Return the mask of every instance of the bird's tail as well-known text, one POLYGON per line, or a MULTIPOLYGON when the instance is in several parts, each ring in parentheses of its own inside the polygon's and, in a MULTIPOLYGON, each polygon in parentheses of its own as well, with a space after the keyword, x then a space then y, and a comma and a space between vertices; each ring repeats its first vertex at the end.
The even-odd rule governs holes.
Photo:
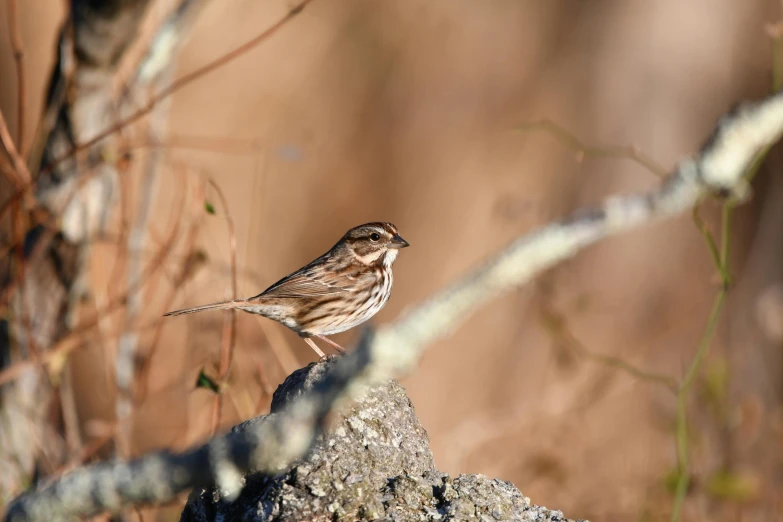
POLYGON ((228 301, 208 304, 195 307, 168 312, 162 315, 167 316, 175 316, 193 313, 210 310, 243 308, 241 307, 246 304, 246 300, 236 300, 232 301, 228 301))

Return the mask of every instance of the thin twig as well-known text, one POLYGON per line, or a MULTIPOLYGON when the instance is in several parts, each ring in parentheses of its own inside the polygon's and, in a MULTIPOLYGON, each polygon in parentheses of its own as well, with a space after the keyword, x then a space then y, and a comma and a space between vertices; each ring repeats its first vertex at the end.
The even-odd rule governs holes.
POLYGON ((564 316, 545 303, 541 303, 539 307, 542 318, 542 322, 549 331, 558 336, 565 342, 567 346, 579 355, 594 362, 618 369, 640 380, 662 386, 676 395, 678 388, 678 383, 673 377, 641 369, 620 358, 591 351, 577 338, 566 324, 564 316))
MULTIPOLYGON (((216 394, 212 413, 211 434, 215 434, 218 428, 222 412, 224 396, 222 390, 227 379, 231 364, 235 340, 236 316, 234 309, 224 310, 223 328, 221 338, 221 348, 218 379, 221 391, 216 394)), ((209 184, 216 190, 221 203, 228 229, 231 273, 231 300, 237 299, 236 256, 236 238, 234 224, 227 201, 221 189, 214 180, 208 179, 209 184)))
MULTIPOLYGON (((118 341, 117 357, 115 361, 117 381, 116 417, 118 421, 127 417, 128 422, 121 423, 117 439, 122 443, 115 445, 119 451, 129 451, 132 428, 133 391, 136 363, 138 356, 139 333, 134 330, 141 308, 142 296, 140 291, 129 298, 123 323, 123 332, 118 341)), ((126 253, 137 251, 143 247, 156 191, 160 166, 163 159, 163 151, 159 149, 151 149, 146 156, 137 207, 133 222, 128 232, 127 243, 124 248, 126 253)), ((151 141, 165 134, 170 106, 170 97, 161 102, 151 114, 148 122, 147 133, 151 141)), ((129 254, 127 258, 126 279, 129 287, 140 277, 142 269, 141 255, 129 254)), ((166 68, 166 74, 170 74, 171 68, 166 68)))
POLYGON ((114 437, 114 428, 101 436, 96 437, 91 441, 82 447, 76 452, 72 453, 69 461, 47 477, 48 481, 63 475, 88 461, 93 456, 107 443, 114 437))
MULTIPOLYGON (((149 348, 142 358, 136 373, 136 390, 134 394, 134 403, 139 404, 146 400, 150 383, 150 378, 149 374, 152 362, 159 346, 165 324, 165 320, 156 320, 154 324, 154 331, 152 335, 149 348)), ((200 229, 200 222, 197 221, 191 224, 187 236, 185 249, 193 254, 183 261, 180 272, 175 278, 171 290, 163 302, 160 315, 171 309, 174 302, 183 284, 195 274, 195 269, 200 257, 194 253, 192 246, 200 229)))
POLYGON ((71 367, 66 367, 62 373, 59 380, 59 400, 61 408, 64 434, 68 451, 71 455, 81 452, 83 445, 82 435, 80 431, 79 414, 77 406, 76 395, 73 384, 73 375, 74 369, 71 367))
POLYGON ((686 376, 680 385, 677 395, 676 434, 676 442, 678 466, 678 472, 671 518, 671 522, 678 522, 681 517, 681 513, 690 482, 690 476, 688 454, 688 446, 687 400, 691 386, 710 345, 727 292, 723 287, 719 292, 714 303, 696 354, 688 369, 686 376))
MULTIPOLYGON (((92 146, 125 127, 134 123, 150 113, 157 103, 206 75, 222 67, 251 50, 272 36, 298 15, 307 6, 315 0, 304 0, 299 4, 291 9, 284 17, 256 37, 232 50, 211 62, 181 77, 152 97, 141 109, 129 116, 117 122, 87 141, 79 144, 41 169, 41 175, 48 173, 60 163, 73 157, 79 152, 92 146)), ((0 208, 0 221, 9 210, 12 203, 23 198, 33 185, 28 171, 28 176, 23 185, 17 187, 17 191, 0 208)), ((84 178, 89 179, 89 174, 84 178)))
POLYGON ((668 173, 666 169, 635 146, 596 147, 588 145, 557 123, 548 119, 543 119, 539 121, 523 124, 515 128, 520 132, 540 131, 547 132, 568 147, 578 151, 581 155, 577 159, 581 162, 582 156, 601 158, 602 157, 630 159, 643 167, 659 178, 665 177, 668 173))
POLYGON ((59 163, 72 157, 81 150, 87 149, 123 128, 137 121, 151 112, 156 104, 195 81, 220 68, 248 52, 272 36, 300 13, 309 4, 315 0, 303 0, 300 4, 292 9, 282 18, 262 33, 220 57, 175 80, 168 86, 164 88, 150 99, 143 107, 133 114, 114 124, 110 127, 89 140, 79 144, 67 153, 56 159, 50 164, 44 167, 43 171, 47 172, 59 163))
MULTIPOLYGON (((5 203, 2 211, 0 211, 0 220, 4 217, 9 208, 15 203, 23 199, 25 192, 32 184, 32 177, 28 168, 18 151, 11 136, 4 117, 0 110, 0 140, 10 160, 15 174, 14 179, 9 179, 17 189, 17 193, 5 203)), ((8 173, 4 168, 3 172, 8 173)))
MULTIPOLYGON (((143 402, 147 397, 149 385, 149 372, 152 361, 157 351, 163 331, 164 321, 158 321, 147 351, 142 360, 136 375, 137 388, 134 399, 136 403, 143 402)), ((183 284, 194 275, 200 256, 186 255, 182 261, 179 273, 175 277, 172 285, 172 289, 164 300, 162 307, 163 311, 169 310, 183 284)), ((184 248, 186 252, 193 253, 194 247, 201 224, 201 218, 191 223, 185 239, 184 248)))
POLYGON ((62 365, 70 353, 82 346, 77 341, 81 336, 95 328, 103 318, 126 305, 129 295, 139 291, 145 283, 145 279, 160 269, 171 251, 171 247, 178 230, 178 225, 173 228, 169 238, 162 245, 145 268, 143 277, 139 280, 137 285, 128 288, 125 293, 115 298, 102 308, 96 312, 92 318, 73 329, 66 335, 57 341, 55 345, 41 355, 38 361, 29 361, 25 360, 14 363, 0 371, 0 385, 16 379, 27 370, 39 364, 46 365, 62 365))
MULTIPOLYGON (((730 240, 731 236, 731 218, 734 202, 728 201, 723 204, 721 224, 721 242, 719 251, 711 234, 698 215, 698 201, 694 208, 693 217, 697 227, 705 237, 715 265, 721 277, 721 286, 716 296, 697 350, 679 387, 677 395, 676 432, 676 441, 678 468, 671 517, 671 522, 679 522, 690 482, 690 475, 687 400, 693 383, 711 343, 717 323, 731 284, 731 277, 729 269, 730 240)), ((745 178, 752 178, 759 164, 757 155, 745 175, 745 178)))
POLYGON ((24 49, 18 22, 16 0, 7 0, 7 12, 9 33, 17 74, 17 145, 20 156, 24 158, 26 152, 25 133, 25 120, 27 101, 26 90, 26 79, 24 53, 24 49))
POLYGON ((726 281, 730 281, 729 275, 725 272, 725 268, 721 262, 721 255, 713 235, 706 224, 701 217, 700 213, 702 202, 701 200, 694 205, 692 213, 692 220, 704 239, 710 253, 713 262, 715 266, 719 271, 722 280, 726 281))

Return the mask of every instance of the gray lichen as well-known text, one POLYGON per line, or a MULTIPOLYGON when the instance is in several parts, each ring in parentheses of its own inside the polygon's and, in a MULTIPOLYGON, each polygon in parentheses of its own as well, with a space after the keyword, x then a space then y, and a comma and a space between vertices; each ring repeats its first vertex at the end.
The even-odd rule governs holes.
MULTIPOLYGON (((333 420, 325 436, 319 440, 308 456, 285 473, 275 476, 253 473, 247 474, 242 494, 232 502, 225 500, 218 491, 201 489, 193 492, 181 516, 181 522, 247 521, 252 522, 334 521, 452 521, 465 520, 488 521, 510 520, 529 521, 566 521, 562 513, 533 505, 511 483, 478 475, 462 475, 454 479, 436 469, 427 436, 404 389, 395 380, 373 389, 345 415, 333 420)), ((280 414, 291 400, 312 387, 324 374, 325 369, 332 361, 310 364, 294 373, 277 389, 272 402, 272 415, 280 414)), ((233 431, 241 431, 253 424, 265 421, 270 416, 262 416, 236 426, 233 431)))

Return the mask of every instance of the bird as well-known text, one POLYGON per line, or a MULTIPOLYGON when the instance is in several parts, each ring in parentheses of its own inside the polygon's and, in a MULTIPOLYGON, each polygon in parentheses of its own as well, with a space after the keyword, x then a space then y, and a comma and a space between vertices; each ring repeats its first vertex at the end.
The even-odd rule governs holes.
POLYGON ((331 345, 341 353, 345 352, 344 348, 326 336, 346 331, 369 320, 385 306, 390 296, 393 282, 392 266, 400 250, 411 245, 399 235, 396 225, 386 222, 372 222, 350 228, 330 250, 301 268, 277 281, 259 294, 248 298, 214 303, 168 312, 163 316, 175 316, 211 310, 236 309, 277 321, 295 332, 323 359, 327 356, 312 339, 317 338, 331 345))

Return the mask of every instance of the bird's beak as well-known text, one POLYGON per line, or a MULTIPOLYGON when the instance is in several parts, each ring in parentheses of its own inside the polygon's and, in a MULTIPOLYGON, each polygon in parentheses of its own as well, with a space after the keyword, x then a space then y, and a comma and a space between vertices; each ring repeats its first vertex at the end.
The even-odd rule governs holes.
POLYGON ((395 234, 392 238, 390 244, 391 248, 399 249, 404 248, 409 246, 409 243, 402 238, 399 234, 395 234))

